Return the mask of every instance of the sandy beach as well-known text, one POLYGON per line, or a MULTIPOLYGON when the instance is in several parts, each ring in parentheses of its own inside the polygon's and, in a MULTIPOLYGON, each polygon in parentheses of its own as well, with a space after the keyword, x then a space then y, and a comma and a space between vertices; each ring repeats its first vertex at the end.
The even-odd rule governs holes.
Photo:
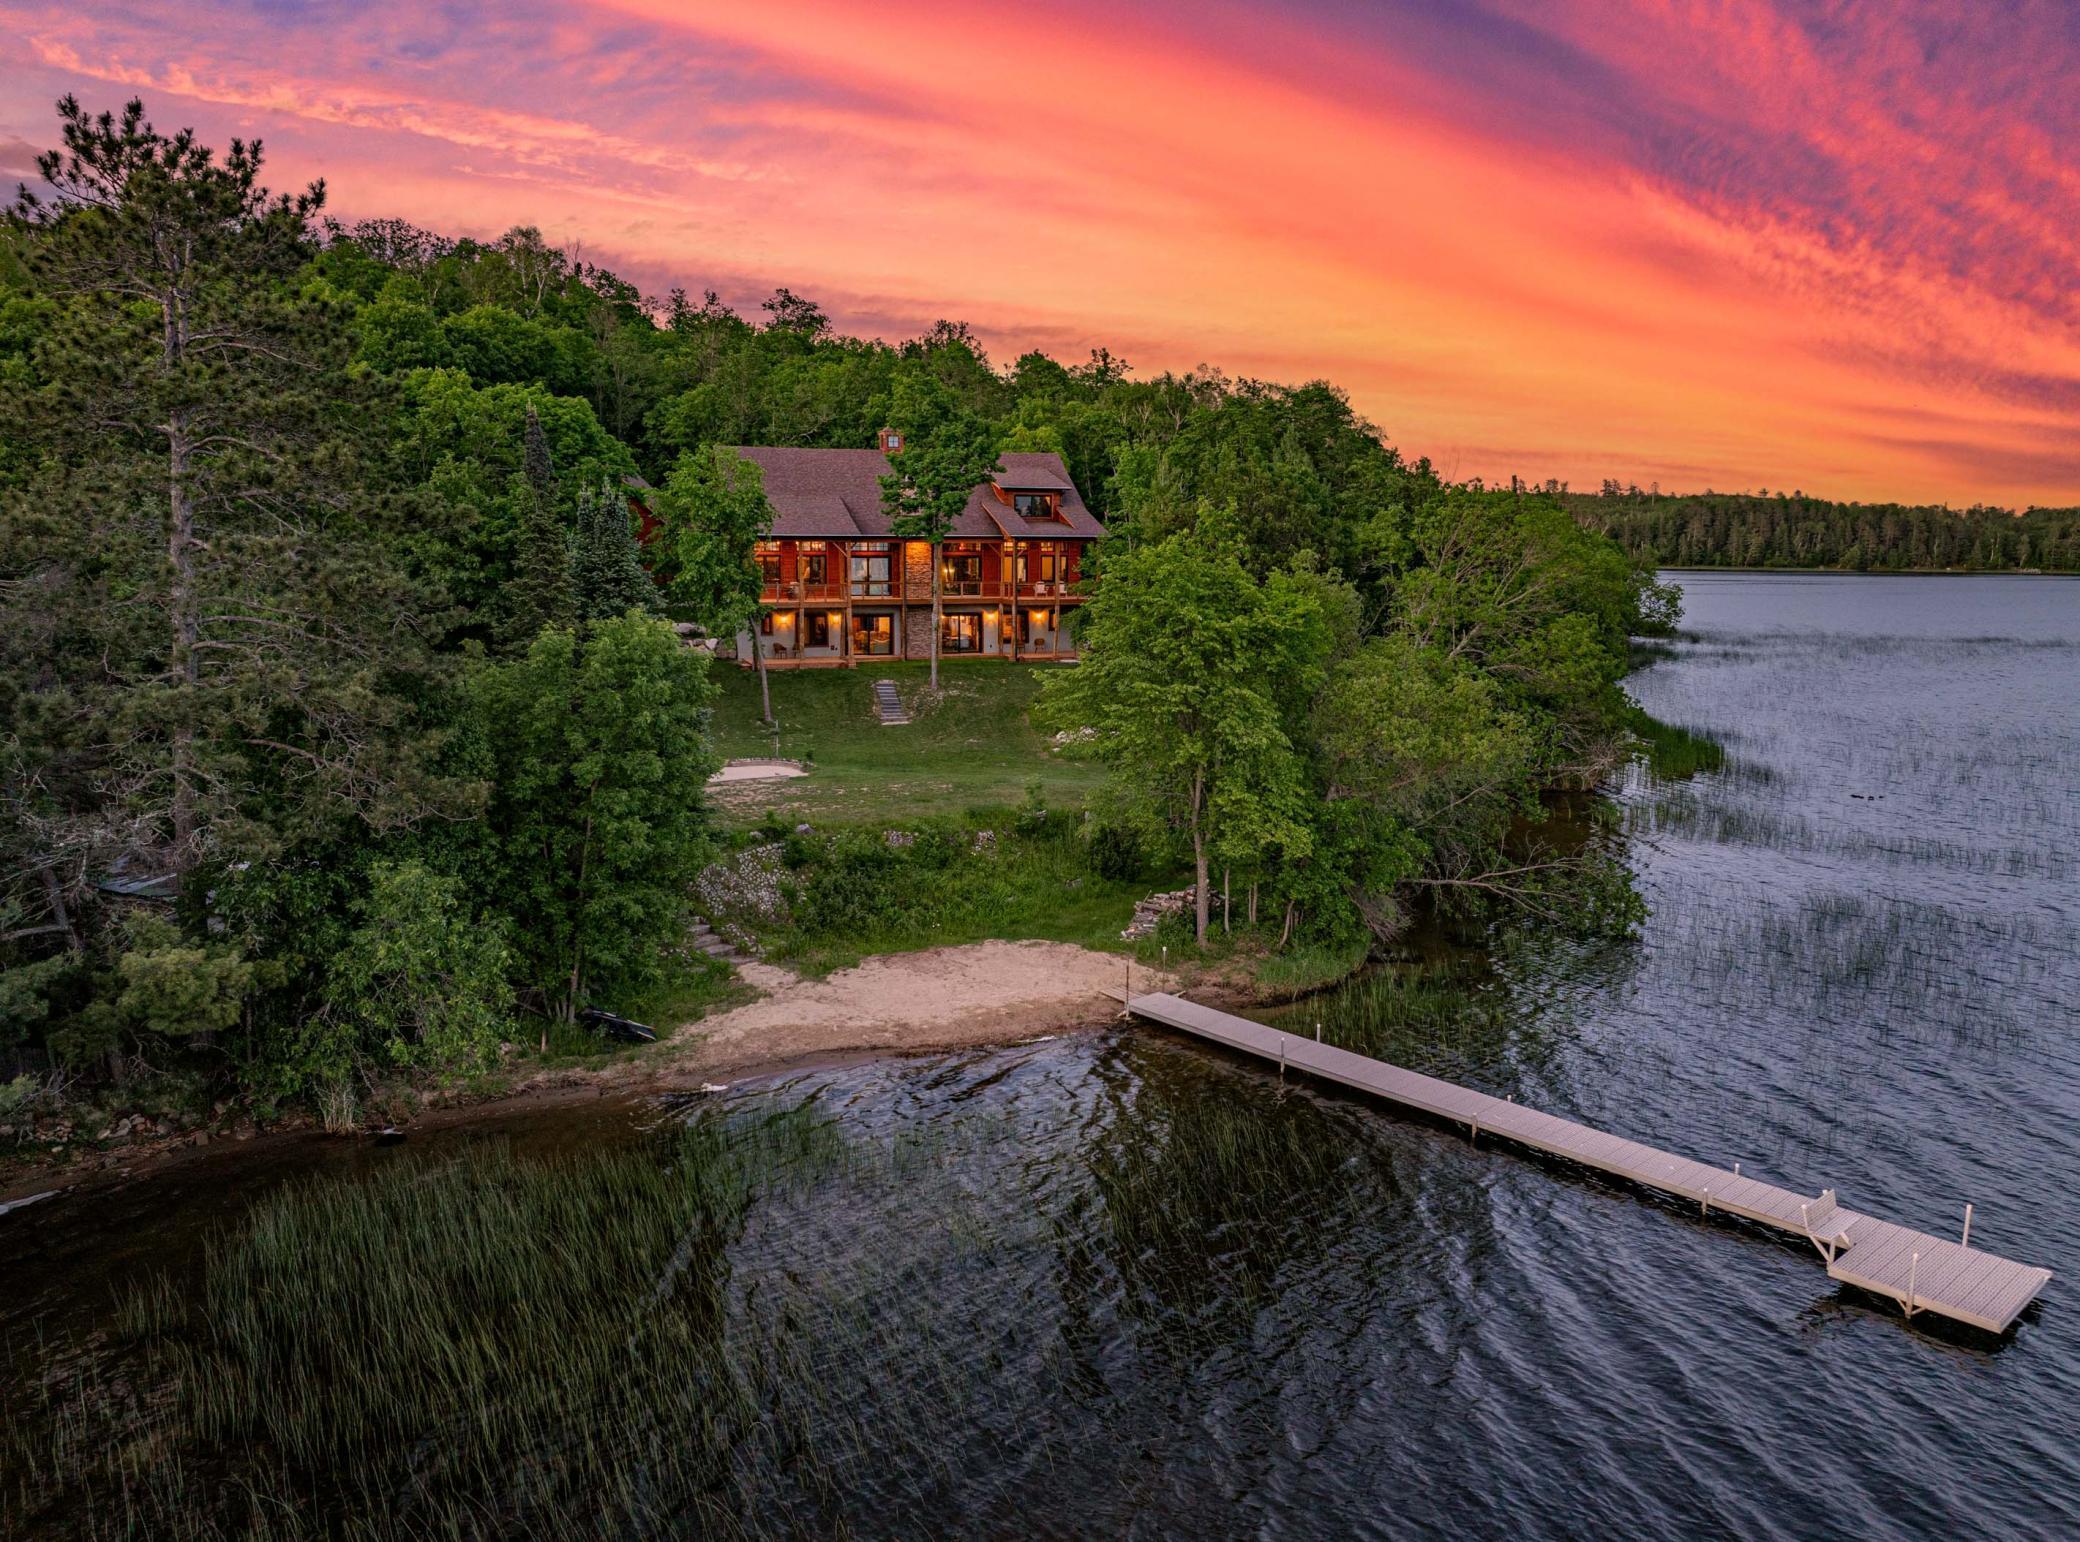
MULTIPOLYGON (((1103 1023, 1119 1010, 1115 993, 1127 983, 1127 964, 1123 958, 1056 941, 987 942, 874 957, 817 981, 804 980, 774 966, 752 962, 739 967, 746 982, 766 993, 760 999, 679 1029, 658 1053, 619 1063, 603 1075, 620 1085, 670 1087, 840 1054, 915 1052, 985 1044, 1103 1023)), ((1134 989, 1157 988, 1158 972, 1135 966, 1134 989)))
MULTIPOLYGON (((737 965, 741 978, 763 994, 753 1001, 671 1030, 659 1023, 660 1044, 597 1069, 564 1065, 527 1075, 490 1097, 466 1091, 439 1098, 397 1122, 407 1130, 428 1130, 522 1114, 529 1108, 603 1097, 631 1098, 700 1088, 822 1063, 979 1046, 1101 1026, 1115 1018, 1128 971, 1124 958, 1056 941, 989 941, 871 958, 816 981, 756 960, 737 965)), ((61 1162, 19 1164, 0 1176, 0 1203, 37 1193, 130 1179, 237 1145, 256 1155, 278 1141, 320 1138, 308 1120, 297 1119, 262 1131, 247 1123, 233 1136, 141 1140, 98 1151, 85 1147, 61 1162)), ((1137 964, 1132 971, 1134 990, 1175 988, 1175 979, 1137 964)))

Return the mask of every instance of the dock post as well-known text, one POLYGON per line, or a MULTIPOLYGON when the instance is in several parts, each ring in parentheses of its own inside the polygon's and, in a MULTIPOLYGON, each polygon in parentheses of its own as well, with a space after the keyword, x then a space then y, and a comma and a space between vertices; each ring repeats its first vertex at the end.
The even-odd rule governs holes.
POLYGON ((1283 1081, 1286 1067, 1285 1036, 1280 1034, 1278 1042, 1279 1048, 1279 1070, 1281 1082, 1283 1081))
POLYGON ((1972 1204, 1968 1202, 1965 1206, 1963 1232, 1960 1245, 1969 1247, 1969 1236, 1973 1210, 1972 1204))
POLYGON ((1915 1301, 1917 1290, 1919 1252, 1915 1251, 1910 1258, 1910 1271, 1906 1307, 1906 1316, 1910 1319, 1915 1313, 1915 1301))
POLYGON ((1740 1161, 1735 1161, 1733 1165, 1733 1172, 1737 1179, 1740 1175, 1740 1161))
POLYGON ((1709 1208, 1710 1192, 1707 1187, 1703 1192, 1701 1206, 1701 1214, 1705 1215, 1709 1215, 1709 1208))
POLYGON ((1322 1042, 1322 1025, 1319 1019, 1315 1024, 1316 1030, 1316 1043, 1322 1042))

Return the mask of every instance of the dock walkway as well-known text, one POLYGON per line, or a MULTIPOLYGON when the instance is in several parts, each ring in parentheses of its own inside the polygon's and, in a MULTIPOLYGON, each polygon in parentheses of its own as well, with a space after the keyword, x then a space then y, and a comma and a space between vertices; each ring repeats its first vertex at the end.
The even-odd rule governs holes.
POLYGON ((1471 1136, 1495 1135, 1699 1204, 1704 1213, 1724 1212, 1808 1238, 1824 1258, 1830 1277, 1899 1302, 1908 1318, 1928 1312, 2003 1334, 2051 1278, 2050 1272, 1968 1247, 1969 1210, 1963 1240, 1952 1241, 1852 1211, 1838 1204, 1832 1188, 1809 1196, 1660 1150, 1442 1080, 1288 1033, 1166 993, 1134 994, 1125 1004, 1132 1015, 1350 1087, 1467 1127, 1471 1136))

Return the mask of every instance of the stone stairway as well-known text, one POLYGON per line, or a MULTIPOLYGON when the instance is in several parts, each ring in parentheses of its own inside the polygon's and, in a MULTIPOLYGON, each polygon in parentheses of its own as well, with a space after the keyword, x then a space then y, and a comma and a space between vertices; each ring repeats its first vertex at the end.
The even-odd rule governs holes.
POLYGON ((908 724, 910 720, 902 705, 893 681, 885 679, 874 682, 875 703, 882 726, 898 726, 908 724))
POLYGON ((696 919, 690 930, 690 940, 695 948, 707 956, 735 967, 745 962, 743 955, 716 933, 706 921, 696 919))

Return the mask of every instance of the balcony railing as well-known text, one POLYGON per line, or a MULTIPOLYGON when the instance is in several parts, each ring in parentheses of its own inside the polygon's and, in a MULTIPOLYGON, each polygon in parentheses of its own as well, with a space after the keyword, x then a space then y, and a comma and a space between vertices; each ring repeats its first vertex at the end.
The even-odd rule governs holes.
POLYGON ((768 603, 782 603, 806 601, 841 601, 847 597, 847 587, 842 581, 771 581, 762 586, 761 599, 768 603))
MULTIPOLYGON (((869 603, 926 602, 931 591, 922 585, 909 592, 900 576, 884 580, 864 580, 811 582, 799 580, 766 582, 761 589, 761 602, 771 605, 840 602, 869 603)), ((963 600, 1047 600, 1072 603, 1080 598, 1075 580, 1030 580, 1013 584, 997 580, 941 580, 940 591, 942 599, 963 600)))

